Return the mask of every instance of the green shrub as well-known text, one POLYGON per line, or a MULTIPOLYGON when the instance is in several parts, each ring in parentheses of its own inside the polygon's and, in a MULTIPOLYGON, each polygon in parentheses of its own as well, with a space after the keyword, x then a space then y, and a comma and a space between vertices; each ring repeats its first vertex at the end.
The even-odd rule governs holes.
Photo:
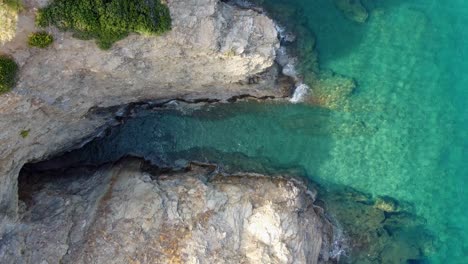
POLYGON ((39 32, 31 33, 28 38, 28 42, 29 46, 43 48, 45 48, 51 44, 52 44, 53 40, 53 36, 44 31, 39 32))
POLYGON ((24 138, 28 137, 30 130, 30 129, 26 130, 21 130, 20 133, 21 137, 24 138))
POLYGON ((7 92, 11 90, 15 84, 17 71, 18 71, 18 66, 14 60, 6 56, 0 55, 0 94, 7 92))
POLYGON ((103 49, 107 49, 111 47, 113 43, 126 37, 129 33, 133 32, 143 34, 161 34, 171 29, 171 21, 168 7, 160 3, 159 0, 54 0, 50 5, 45 8, 39 10, 36 22, 38 26, 43 27, 50 25, 54 25, 63 30, 73 31, 75 37, 82 39, 90 39, 95 38, 99 47, 103 49))

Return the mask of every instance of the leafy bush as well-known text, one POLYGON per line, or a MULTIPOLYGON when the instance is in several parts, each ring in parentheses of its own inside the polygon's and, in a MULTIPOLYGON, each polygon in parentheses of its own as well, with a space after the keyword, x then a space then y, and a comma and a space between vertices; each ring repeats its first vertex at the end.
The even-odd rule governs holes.
POLYGON ((54 0, 50 5, 45 8, 39 10, 36 23, 41 27, 45 27, 49 25, 54 25, 63 30, 69 30, 75 32, 74 36, 81 39, 90 39, 95 38, 99 47, 103 49, 109 49, 114 42, 124 38, 131 32, 146 34, 161 34, 171 29, 171 21, 168 7, 160 3, 159 0, 54 0))
POLYGON ((53 40, 54 40, 52 36, 46 32, 44 31, 39 32, 31 33, 28 38, 28 42, 29 46, 37 47, 41 48, 45 48, 51 44, 52 44, 53 40))
POLYGON ((21 130, 20 133, 21 137, 24 138, 28 137, 30 130, 30 129, 26 130, 21 130))
POLYGON ((3 93, 7 92, 11 90, 15 84, 17 71, 18 71, 18 66, 14 60, 6 56, 0 55, 0 94, 3 93))

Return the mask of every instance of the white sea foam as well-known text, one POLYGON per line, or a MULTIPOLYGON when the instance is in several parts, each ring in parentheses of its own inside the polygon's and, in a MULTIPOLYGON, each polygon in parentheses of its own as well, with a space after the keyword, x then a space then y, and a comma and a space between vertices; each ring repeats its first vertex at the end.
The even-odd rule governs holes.
POLYGON ((310 90, 309 86, 303 83, 300 83, 300 84, 296 86, 292 97, 290 100, 290 102, 295 103, 302 102, 307 94, 308 94, 310 90))
POLYGON ((295 79, 297 78, 297 73, 294 64, 290 63, 289 63, 284 66, 283 67, 282 73, 287 76, 292 77, 295 79))
POLYGON ((275 28, 279 34, 280 36, 281 38, 284 33, 286 31, 284 27, 276 23, 275 24, 275 28))
POLYGON ((329 252, 332 259, 339 260, 341 256, 346 256, 347 252, 347 246, 348 248, 347 239, 345 235, 344 235, 341 227, 337 226, 335 226, 335 231, 333 235, 333 241, 331 251, 329 252))
POLYGON ((275 24, 275 27, 278 33, 279 33, 281 43, 282 42, 294 42, 296 38, 296 36, 291 32, 287 31, 285 27, 281 26, 282 25, 275 24))
POLYGON ((281 46, 276 52, 276 57, 275 59, 277 63, 283 67, 289 62, 290 58, 285 47, 283 46, 281 46))
MULTIPOLYGON (((293 78, 295 85, 295 89, 292 97, 289 102, 296 103, 303 101, 305 97, 310 91, 310 87, 303 83, 302 79, 301 79, 296 70, 297 58, 293 57, 289 55, 285 46, 281 46, 277 51, 276 61, 282 68, 282 73, 287 76, 293 78)), ((287 32, 283 26, 276 24, 275 27, 279 34, 281 41, 292 42, 295 40, 295 36, 291 33, 287 32)))

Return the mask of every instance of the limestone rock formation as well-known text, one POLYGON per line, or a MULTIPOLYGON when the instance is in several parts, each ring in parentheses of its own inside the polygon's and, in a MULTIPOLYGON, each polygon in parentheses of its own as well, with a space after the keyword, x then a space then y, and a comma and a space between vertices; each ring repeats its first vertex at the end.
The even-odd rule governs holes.
POLYGON ((117 43, 108 51, 100 50, 93 41, 84 41, 73 38, 70 33, 63 33, 54 28, 47 29, 54 35, 55 43, 45 50, 26 47, 26 37, 34 28, 34 10, 47 3, 42 0, 29 0, 24 2, 26 10, 20 14, 17 33, 14 39, 0 47, 0 52, 12 55, 21 66, 17 87, 11 92, 0 96, 0 146, 0 233, 8 223, 15 220, 17 209, 17 176, 22 165, 29 161, 42 159, 49 155, 65 150, 81 141, 83 137, 92 133, 111 119, 111 115, 96 114, 94 110, 138 101, 177 98, 189 99, 208 98, 226 99, 236 95, 270 96, 281 95, 276 79, 274 61, 279 43, 273 21, 263 14, 229 5, 219 0, 167 0, 171 15, 173 30, 164 36, 152 37, 133 35, 117 43), (21 131, 30 131, 23 137, 21 131))
POLYGON ((278 177, 267 177, 259 175, 221 175, 208 168, 193 166, 190 171, 172 172, 156 172, 139 160, 132 159, 122 161, 115 165, 106 165, 97 170, 78 168, 52 173, 26 175, 27 183, 22 189, 21 197, 25 204, 20 224, 0 241, 0 262, 5 263, 309 263, 328 263, 331 243, 331 226, 324 217, 321 209, 313 204, 315 196, 300 182, 278 177))

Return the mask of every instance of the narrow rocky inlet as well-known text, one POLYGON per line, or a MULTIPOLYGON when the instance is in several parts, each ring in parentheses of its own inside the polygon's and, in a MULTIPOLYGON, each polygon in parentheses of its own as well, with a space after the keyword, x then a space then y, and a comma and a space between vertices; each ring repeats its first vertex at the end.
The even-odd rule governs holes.
POLYGON ((467 223, 466 166, 466 69, 466 3, 455 0, 450 5, 434 0, 247 0, 4 0, 0 5, 0 263, 383 263, 387 264, 467 263, 467 223))
MULTIPOLYGON (((16 193, 16 178, 23 164, 29 161, 43 159, 48 156, 68 149, 113 120, 114 112, 95 113, 97 108, 113 107, 118 112, 118 106, 140 101, 177 99, 194 100, 201 98, 224 100, 240 95, 265 96, 282 96, 285 83, 277 82, 278 70, 274 61, 279 42, 273 21, 266 16, 250 10, 243 10, 216 0, 194 1, 174 1, 167 2, 171 14, 172 30, 162 36, 150 37, 134 34, 115 44, 111 50, 105 51, 98 48, 95 43, 74 38, 71 33, 58 31, 54 26, 48 29, 55 39, 54 43, 46 49, 31 48, 21 41, 32 29, 26 28, 17 31, 16 38, 2 45, 0 51, 14 58, 20 67, 17 83, 13 91, 1 95, 0 106, 0 125, 6 130, 1 134, 0 167, 0 207, 4 213, 2 219, 8 221, 16 219, 17 204, 16 193), (21 131, 28 131, 26 136, 21 136, 21 131), (255 82, 248 81, 254 77, 255 82)), ((19 13, 19 20, 30 19, 36 9, 46 6, 43 1, 27 1, 24 12, 19 13)))
MULTIPOLYGON (((2 260, 8 263, 35 263, 40 261, 70 263, 110 262, 125 263, 136 261, 147 263, 303 263, 372 262, 395 263, 403 261, 419 262, 430 247, 431 235, 424 227, 424 220, 412 214, 412 205, 399 202, 391 197, 376 197, 340 185, 331 189, 306 180, 299 172, 292 170, 283 174, 227 173, 219 165, 178 160, 170 167, 159 167, 141 158, 124 157, 112 162, 79 160, 75 155, 90 155, 85 150, 92 142, 79 149, 53 159, 25 165, 20 172, 18 190, 20 224, 10 229, 2 238, 2 260)), ((106 143, 100 143, 101 147, 106 149, 106 143)))
MULTIPOLYGON (((424 261, 425 255, 433 249, 433 234, 425 227, 426 219, 416 215, 414 205, 388 196, 374 196, 346 186, 307 181, 307 172, 300 168, 282 164, 273 158, 256 157, 257 145, 274 146, 277 141, 272 134, 267 136, 268 143, 259 142, 247 144, 242 141, 234 141, 235 145, 240 143, 249 147, 244 152, 254 154, 244 155, 238 152, 229 152, 230 147, 225 142, 222 146, 216 138, 219 134, 226 141, 224 129, 231 130, 229 123, 238 126, 237 118, 252 113, 257 114, 263 112, 262 121, 256 119, 250 124, 242 119, 243 128, 232 134, 233 138, 237 138, 241 134, 247 134, 243 129, 250 130, 252 126, 262 131, 273 131, 276 124, 269 117, 280 122, 283 118, 279 112, 266 113, 257 108, 275 109, 271 101, 255 102, 238 102, 230 104, 213 104, 204 106, 199 104, 171 104, 162 108, 158 107, 139 106, 128 112, 132 118, 121 117, 122 124, 109 129, 99 137, 74 150, 41 162, 27 164, 20 175, 20 193, 42 193, 45 189, 39 188, 33 192, 28 188, 31 179, 36 179, 46 175, 67 175, 66 171, 76 170, 77 173, 70 177, 67 185, 81 177, 86 177, 91 173, 82 169, 103 166, 113 167, 114 162, 132 155, 144 157, 154 173, 164 172, 168 179, 175 171, 182 175, 193 175, 191 171, 199 165, 210 168, 210 176, 229 181, 232 175, 248 175, 249 181, 245 181, 248 186, 254 184, 246 182, 265 179, 274 180, 279 179, 299 187, 309 195, 303 197, 319 216, 321 223, 326 223, 326 228, 317 230, 306 235, 322 246, 317 261, 325 263, 399 263, 407 261, 415 263, 424 261), (319 242, 313 238, 318 236, 313 232, 326 233, 326 238, 319 242), (216 144, 211 146, 206 141, 206 131, 211 131, 209 138, 216 144), (228 122, 216 124, 217 129, 211 127, 213 120, 217 122, 228 122), (197 142, 193 146, 186 142, 197 142), (267 124, 271 125, 266 129, 262 128, 267 124)), ((304 227, 304 222, 281 220, 280 229, 293 227, 298 230, 304 227)), ((246 262, 277 263, 290 263, 292 260, 268 259, 262 257, 262 261, 250 260, 246 262)), ((309 218, 301 213, 305 207, 289 213, 288 217, 309 218)), ((262 183, 254 192, 263 193, 262 188, 271 189, 268 185, 262 183)), ((310 256, 299 262, 312 263, 315 258, 310 256)), ((270 236, 271 227, 258 228, 270 236)), ((284 105, 273 102, 284 113, 284 105)), ((266 134, 256 133, 249 135, 265 137, 266 134)), ((237 232, 239 241, 246 237, 237 232)), ((286 203, 280 202, 277 208, 282 208, 286 203)), ((246 206, 242 211, 249 211, 250 205, 246 206)), ((41 182, 47 182, 52 179, 47 177, 41 182)), ((284 213, 275 211, 275 217, 284 213)), ((270 216, 266 215, 261 217, 266 221, 270 216)), ((303 259, 293 255, 293 260, 303 259)), ((291 256, 292 252, 288 251, 284 255, 291 256)), ((291 238, 284 238, 285 242, 291 238)))
POLYGON ((60 31, 52 26, 46 29, 55 42, 45 49, 32 48, 25 43, 27 36, 38 29, 32 23, 37 10, 51 4, 43 1, 27 1, 19 12, 17 22, 21 28, 1 46, 0 52, 14 59, 19 66, 19 74, 14 90, 1 95, 0 106, 2 127, 0 161, 0 200, 1 216, 0 259, 2 263, 255 263, 313 263, 330 261, 333 229, 320 208, 314 205, 314 195, 303 184, 282 178, 243 174, 229 176, 219 174, 211 169, 194 165, 181 171, 159 171, 141 160, 127 159, 105 165, 64 167, 53 170, 41 170, 24 163, 41 160, 76 147, 94 136, 108 126, 117 124, 128 103, 145 101, 157 104, 175 99, 186 102, 213 101, 230 101, 245 97, 270 98, 289 96, 293 83, 280 73, 280 67, 274 62, 280 41, 273 21, 263 13, 214 0, 194 1, 167 0, 172 22, 171 31, 160 36, 150 37, 133 34, 113 45, 110 50, 102 51, 93 42, 74 39, 72 33, 60 31))

